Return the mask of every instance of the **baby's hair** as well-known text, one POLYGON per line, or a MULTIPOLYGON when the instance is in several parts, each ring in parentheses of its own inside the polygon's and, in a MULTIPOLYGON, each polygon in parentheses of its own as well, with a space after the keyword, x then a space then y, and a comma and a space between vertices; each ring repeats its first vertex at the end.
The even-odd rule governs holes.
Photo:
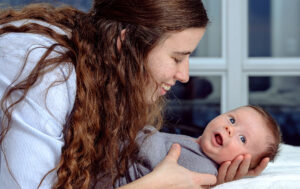
POLYGON ((261 115, 265 121, 267 127, 271 133, 270 137, 270 141, 267 148, 258 158, 255 162, 254 165, 251 165, 250 168, 256 167, 256 166, 259 161, 260 163, 263 158, 267 157, 269 158, 271 162, 273 162, 277 155, 279 151, 279 146, 282 140, 280 128, 276 121, 275 120, 267 111, 262 108, 258 106, 251 105, 247 105, 244 107, 248 107, 253 109, 261 115))

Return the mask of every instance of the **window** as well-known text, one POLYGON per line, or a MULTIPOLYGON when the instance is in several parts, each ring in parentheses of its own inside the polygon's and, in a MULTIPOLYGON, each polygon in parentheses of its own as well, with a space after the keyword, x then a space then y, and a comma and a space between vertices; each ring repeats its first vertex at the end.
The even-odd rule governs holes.
MULTIPOLYGON (((220 78, 220 111, 221 113, 235 108, 242 105, 251 104, 262 106, 273 115, 281 127, 284 142, 289 144, 300 145, 300 141, 295 139, 300 137, 300 123, 299 100, 300 92, 298 89, 300 74, 300 38, 299 36, 300 24, 298 20, 300 16, 300 1, 296 0, 250 0, 246 1, 224 0, 218 0, 214 1, 204 1, 212 22, 217 22, 208 26, 208 30, 196 51, 190 62, 190 70, 192 77, 215 76, 208 80, 212 84, 214 79, 220 78)), ((209 111, 198 109, 199 120, 207 120, 209 111)), ((191 119, 185 123, 189 125, 191 119)), ((217 112, 212 112, 212 117, 217 112)), ((182 103, 186 103, 184 99, 182 103)), ((181 119, 180 115, 177 119, 181 119)), ((182 122, 180 124, 182 128, 182 122)))
POLYGON ((299 10, 300 4, 299 0, 250 0, 248 3, 249 19, 248 17, 249 27, 249 53, 248 51, 250 57, 300 57, 300 25, 298 20, 300 16, 300 12, 299 10))
POLYGON ((248 82, 247 92, 245 101, 251 104, 260 105, 273 115, 281 127, 284 142, 295 145, 300 145, 300 141, 295 139, 300 137, 300 125, 299 102, 298 98, 300 91, 297 89, 300 81, 300 39, 299 35, 300 28, 300 24, 298 20, 300 16, 300 1, 296 0, 248 0, 248 29, 248 56, 244 62, 244 81, 248 82))
POLYGON ((278 123, 281 127, 283 138, 286 143, 296 145, 300 145, 299 136, 300 138, 300 88, 296 86, 298 86, 300 82, 300 76, 282 76, 278 75, 274 76, 249 76, 249 103, 254 105, 258 105, 264 108, 274 117, 275 117, 278 123))
POLYGON ((208 25, 207 30, 204 36, 192 55, 192 56, 199 57, 221 57, 222 55, 222 4, 220 0, 203 0, 203 3, 206 9, 207 9, 207 13, 210 20, 210 22, 208 25))

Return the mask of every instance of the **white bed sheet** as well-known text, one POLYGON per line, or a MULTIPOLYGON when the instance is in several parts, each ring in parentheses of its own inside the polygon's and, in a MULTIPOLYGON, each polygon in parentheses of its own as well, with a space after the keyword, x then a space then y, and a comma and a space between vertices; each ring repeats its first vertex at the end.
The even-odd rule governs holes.
POLYGON ((279 154, 274 163, 269 163, 267 167, 260 176, 248 178, 244 178, 239 180, 225 183, 212 188, 215 189, 300 189, 300 146, 294 146, 283 144, 281 144, 280 150, 279 154))

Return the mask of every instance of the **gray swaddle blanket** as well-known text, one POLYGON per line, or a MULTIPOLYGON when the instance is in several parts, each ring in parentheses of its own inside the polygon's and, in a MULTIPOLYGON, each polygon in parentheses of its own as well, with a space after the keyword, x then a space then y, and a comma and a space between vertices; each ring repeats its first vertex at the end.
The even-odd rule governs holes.
POLYGON ((118 180, 115 187, 121 186, 126 184, 139 178, 149 173, 164 159, 173 143, 179 143, 181 146, 181 153, 178 162, 180 165, 192 171, 217 175, 217 164, 207 157, 201 150, 199 144, 196 143, 194 138, 188 136, 158 132, 155 128, 151 126, 147 126, 139 133, 137 137, 137 141, 140 147, 138 155, 138 162, 133 163, 129 168, 126 176, 118 180))

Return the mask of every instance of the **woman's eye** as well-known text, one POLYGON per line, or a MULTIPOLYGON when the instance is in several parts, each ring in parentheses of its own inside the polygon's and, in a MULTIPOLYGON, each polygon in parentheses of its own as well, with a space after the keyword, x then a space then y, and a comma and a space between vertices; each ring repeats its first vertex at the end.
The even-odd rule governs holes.
POLYGON ((239 136, 241 141, 244 143, 246 143, 246 137, 245 137, 241 135, 239 136))
POLYGON ((230 121, 233 125, 235 123, 235 119, 234 118, 230 118, 230 121))
POLYGON ((179 63, 183 60, 177 58, 173 58, 175 62, 175 63, 179 63))

